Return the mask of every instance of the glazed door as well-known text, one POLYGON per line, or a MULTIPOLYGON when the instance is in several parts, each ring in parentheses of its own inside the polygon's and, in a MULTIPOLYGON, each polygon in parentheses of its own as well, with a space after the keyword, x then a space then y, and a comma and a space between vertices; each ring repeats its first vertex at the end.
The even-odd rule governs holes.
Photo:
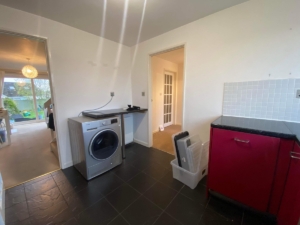
POLYGON ((92 139, 90 144, 90 148, 89 150, 92 157, 97 160, 103 160, 108 158, 114 154, 117 149, 119 144, 119 140, 117 134, 112 130, 107 129, 109 130, 103 130, 96 134, 92 139))
POLYGON ((212 137, 210 155, 209 161, 208 188, 234 200, 241 203, 261 211, 267 211, 271 191, 273 182, 279 148, 280 139, 276 138, 252 134, 214 128, 212 132, 212 137))
POLYGON ((164 127, 166 127, 173 124, 173 108, 174 94, 173 96, 174 90, 174 74, 170 73, 165 73, 164 80, 164 121, 164 127))

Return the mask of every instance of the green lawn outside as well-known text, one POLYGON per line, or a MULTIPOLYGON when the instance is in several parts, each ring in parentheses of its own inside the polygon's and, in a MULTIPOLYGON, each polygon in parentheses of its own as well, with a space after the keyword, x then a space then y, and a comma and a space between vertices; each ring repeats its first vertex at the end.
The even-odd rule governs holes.
MULTIPOLYGON (((36 114, 35 111, 31 110, 29 111, 25 111, 30 113, 30 115, 26 116, 25 117, 23 113, 25 112, 23 110, 22 115, 24 118, 31 118, 29 119, 36 118, 36 114)), ((40 111, 39 114, 40 116, 41 114, 43 120, 44 116, 44 111, 40 111)))

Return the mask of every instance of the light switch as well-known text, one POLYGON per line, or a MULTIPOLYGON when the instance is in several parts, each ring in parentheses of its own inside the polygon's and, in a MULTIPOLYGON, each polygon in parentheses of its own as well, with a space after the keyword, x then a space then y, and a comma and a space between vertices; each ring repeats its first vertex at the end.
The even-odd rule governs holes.
POLYGON ((298 91, 297 89, 296 98, 300 98, 300 88, 298 91))
POLYGON ((142 96, 145 96, 145 92, 142 92, 142 96))

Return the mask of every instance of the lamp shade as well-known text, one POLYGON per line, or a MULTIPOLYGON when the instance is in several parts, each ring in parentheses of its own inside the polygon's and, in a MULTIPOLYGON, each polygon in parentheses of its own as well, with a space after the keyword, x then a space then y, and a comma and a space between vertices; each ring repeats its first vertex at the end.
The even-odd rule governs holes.
POLYGON ((25 77, 29 78, 33 78, 37 77, 38 73, 35 67, 34 67, 30 65, 27 65, 22 68, 22 73, 25 77))

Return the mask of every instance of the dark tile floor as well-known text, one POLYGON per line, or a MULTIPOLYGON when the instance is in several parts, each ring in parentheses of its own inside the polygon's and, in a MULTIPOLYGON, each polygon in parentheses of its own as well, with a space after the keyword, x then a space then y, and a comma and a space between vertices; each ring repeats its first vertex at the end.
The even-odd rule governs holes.
POLYGON ((64 170, 57 171, 16 187, 6 190, 6 225, 97 225, 171 225, 205 225, 236 224, 249 225, 272 224, 269 220, 214 198, 206 199, 206 179, 202 180, 194 190, 173 179, 170 162, 175 157, 155 149, 147 148, 137 144, 132 144, 126 148, 126 158, 120 166, 88 182, 72 167, 64 170))

